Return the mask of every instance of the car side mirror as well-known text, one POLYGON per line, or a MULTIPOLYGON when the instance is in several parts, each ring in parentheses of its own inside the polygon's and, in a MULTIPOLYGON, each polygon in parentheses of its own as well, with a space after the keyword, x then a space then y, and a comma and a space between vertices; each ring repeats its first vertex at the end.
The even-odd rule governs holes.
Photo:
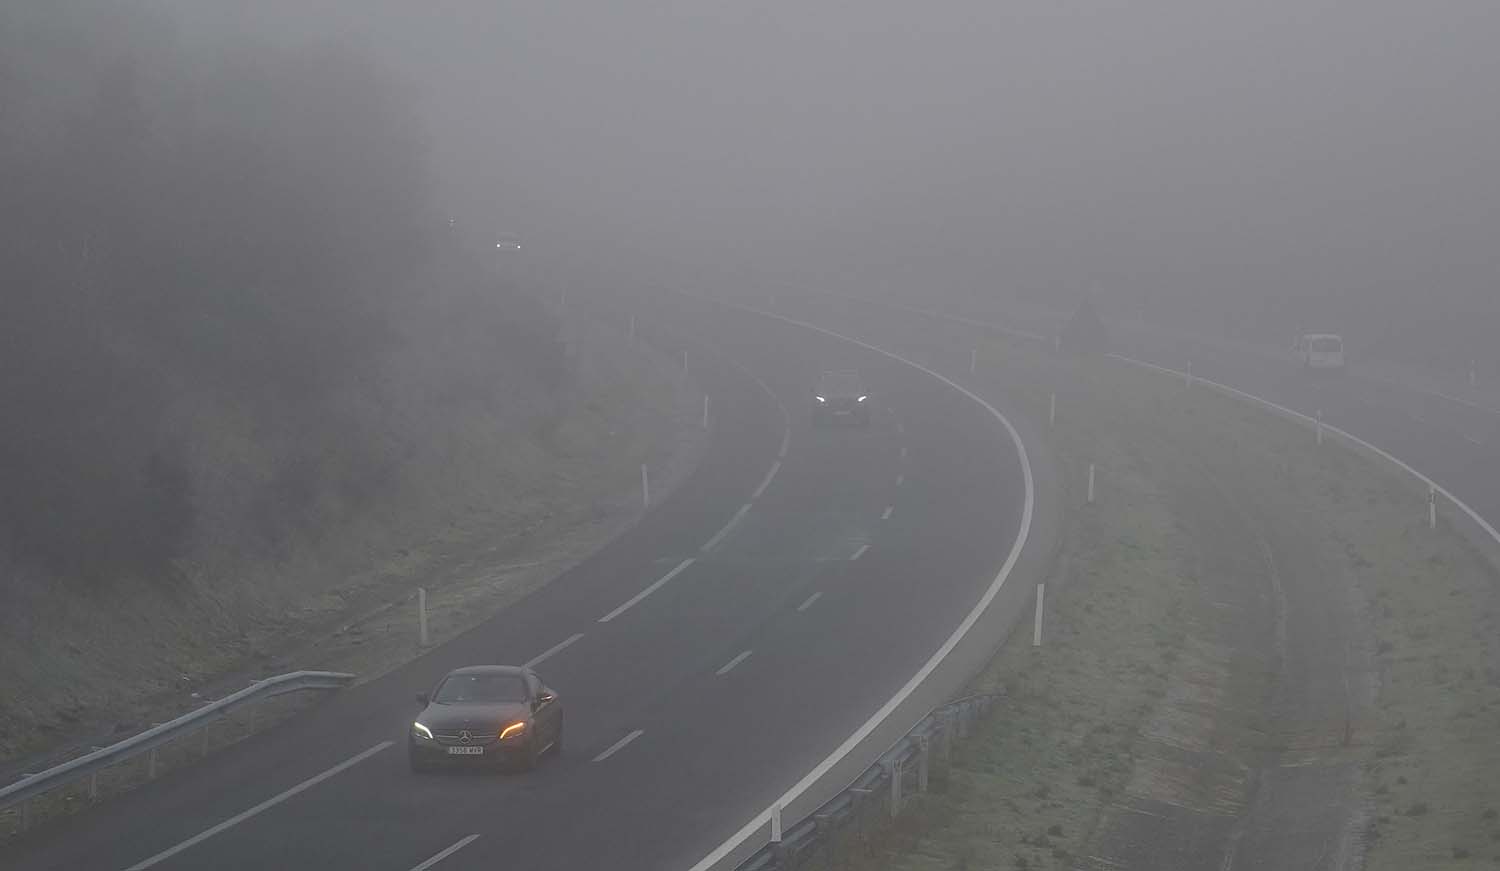
POLYGON ((539 709, 555 700, 555 695, 549 692, 544 692, 537 695, 533 702, 533 710, 539 709))
POLYGON ((429 695, 425 692, 420 692, 416 694, 416 699, 418 703, 424 706, 429 705, 429 695))

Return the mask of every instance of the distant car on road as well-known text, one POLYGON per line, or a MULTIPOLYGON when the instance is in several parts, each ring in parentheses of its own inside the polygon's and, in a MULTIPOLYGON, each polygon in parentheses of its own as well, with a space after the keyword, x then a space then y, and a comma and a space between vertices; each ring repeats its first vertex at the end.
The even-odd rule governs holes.
POLYGON ((1342 338, 1334 334, 1305 334, 1300 336, 1295 347, 1295 351, 1304 368, 1310 370, 1343 370, 1345 363, 1342 338))
POLYGON ((862 426, 870 424, 871 418, 869 396, 858 373, 852 370, 824 371, 814 392, 813 420, 815 424, 823 424, 838 420, 847 420, 862 426))
POLYGON ((543 684, 529 668, 483 664, 456 669, 444 677, 430 693, 419 693, 417 699, 424 709, 409 729, 408 746, 411 771, 423 772, 441 765, 510 764, 529 771, 544 753, 562 751, 563 707, 555 692, 543 684))

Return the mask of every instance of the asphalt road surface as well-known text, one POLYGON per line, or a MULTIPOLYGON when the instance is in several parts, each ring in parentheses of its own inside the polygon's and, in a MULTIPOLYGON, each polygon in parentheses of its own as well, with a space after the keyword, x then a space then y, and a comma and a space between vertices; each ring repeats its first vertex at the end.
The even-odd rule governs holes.
MULTIPOLYGON (((0 851, 6 869, 392 869, 685 869, 728 837, 834 749, 902 686, 967 615, 994 578, 1016 538, 1023 511, 1023 472, 1012 440, 997 420, 977 403, 915 367, 804 328, 712 305, 660 303, 640 309, 642 337, 686 336, 692 376, 713 397, 711 445, 699 469, 636 527, 572 571, 484 624, 394 672, 331 697, 286 723, 100 807, 36 830, 0 851), (565 751, 529 774, 412 775, 406 767, 404 740, 417 707, 412 697, 452 667, 474 663, 525 663, 548 653, 535 667, 566 704, 565 751), (869 429, 812 427, 810 386, 823 368, 860 368, 877 411, 869 429)), ((1018 594, 995 601, 1003 627, 1025 606, 1018 594)))

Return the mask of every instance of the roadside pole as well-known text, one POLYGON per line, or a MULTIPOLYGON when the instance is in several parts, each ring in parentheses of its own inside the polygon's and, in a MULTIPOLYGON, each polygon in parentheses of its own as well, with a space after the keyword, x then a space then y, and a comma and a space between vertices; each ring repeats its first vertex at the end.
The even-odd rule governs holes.
POLYGON ((770 824, 770 843, 779 845, 782 841, 782 830, 781 807, 779 803, 772 805, 770 824))
POLYGON ((1095 500, 1095 464, 1090 462, 1088 472, 1087 500, 1088 504, 1093 504, 1095 500))
POLYGON ((1435 487, 1430 485, 1428 495, 1428 512, 1429 528, 1435 530, 1437 525, 1436 504, 1436 491, 1435 487))
POLYGON ((647 465, 643 463, 641 467, 642 499, 643 508, 649 508, 650 504, 650 494, 649 477, 647 465))
POLYGON ((426 590, 424 587, 418 587, 418 607, 419 641, 420 645, 424 647, 428 646, 429 642, 428 621, 427 617, 426 590))
POLYGON ((709 406, 710 400, 708 395, 705 395, 703 400, 702 423, 702 427, 705 431, 709 429, 709 406))
POLYGON ((971 349, 970 360, 969 374, 972 375, 976 374, 977 368, 977 349, 971 349))
POLYGON ((1037 585, 1036 590, 1033 638, 1032 644, 1035 648, 1041 646, 1045 587, 1045 583, 1037 585))
POLYGON ((1054 426, 1055 422, 1057 401, 1056 392, 1051 392, 1049 399, 1049 427, 1054 426))
POLYGON ((1324 439, 1323 413, 1320 408, 1316 413, 1316 443, 1322 446, 1324 439))

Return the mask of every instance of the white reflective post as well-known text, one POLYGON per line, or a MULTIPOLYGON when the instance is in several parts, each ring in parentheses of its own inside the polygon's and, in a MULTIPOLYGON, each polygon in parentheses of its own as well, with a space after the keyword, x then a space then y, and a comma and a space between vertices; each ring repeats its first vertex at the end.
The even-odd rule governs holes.
POLYGON ((424 647, 428 645, 429 641, 426 596, 426 591, 424 587, 419 587, 417 592, 418 594, 418 613, 419 635, 419 644, 424 647))
POLYGON ((1034 622, 1033 641, 1033 646, 1040 646, 1042 639, 1042 633, 1045 587, 1045 584, 1038 584, 1036 589, 1034 622))
POLYGON ((646 464, 641 464, 642 502, 644 508, 649 508, 650 504, 650 494, 648 469, 646 464))
POLYGON ((781 807, 779 803, 772 805, 770 822, 771 830, 770 841, 774 844, 778 844, 782 842, 782 830, 781 807))
POLYGON ((1090 462, 1088 472, 1087 500, 1089 504, 1093 504, 1095 500, 1095 464, 1090 462))
POLYGON ((1055 422, 1057 399, 1055 392, 1051 392, 1049 399, 1049 427, 1053 426, 1055 422))

